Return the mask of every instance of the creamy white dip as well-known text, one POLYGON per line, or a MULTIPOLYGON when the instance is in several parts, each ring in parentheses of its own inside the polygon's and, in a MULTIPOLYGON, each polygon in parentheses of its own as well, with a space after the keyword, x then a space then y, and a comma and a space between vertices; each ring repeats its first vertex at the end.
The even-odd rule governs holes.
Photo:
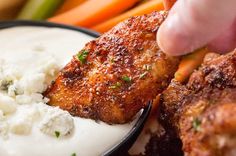
POLYGON ((48 100, 42 97, 42 93, 50 83, 56 76, 59 71, 71 58, 77 51, 83 48, 84 44, 93 39, 92 37, 75 31, 56 28, 32 27, 17 27, 0 30, 0 156, 70 156, 74 153, 78 156, 89 156, 100 155, 119 142, 132 128, 136 120, 131 123, 122 125, 109 125, 102 122, 98 123, 92 120, 76 117, 72 117, 69 113, 58 108, 49 106, 45 104, 48 100))

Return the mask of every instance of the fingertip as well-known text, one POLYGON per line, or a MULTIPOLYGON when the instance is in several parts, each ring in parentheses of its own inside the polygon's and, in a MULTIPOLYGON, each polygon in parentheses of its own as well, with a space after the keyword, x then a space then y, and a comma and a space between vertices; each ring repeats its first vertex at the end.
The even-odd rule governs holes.
POLYGON ((234 35, 234 39, 230 38, 217 38, 214 40, 207 46, 209 50, 210 50, 214 52, 224 54, 230 52, 236 48, 236 38, 234 35))
POLYGON ((189 40, 184 36, 181 33, 180 29, 177 28, 178 26, 176 22, 174 20, 175 17, 171 17, 171 18, 166 20, 160 27, 157 33, 157 41, 158 45, 163 52, 169 55, 173 56, 177 56, 182 55, 188 53, 189 45, 189 40))
POLYGON ((208 49, 210 49, 210 50, 218 53, 222 53, 223 54, 231 51, 235 49, 236 47, 236 17, 234 22, 228 29, 226 28, 224 32, 219 35, 218 37, 211 41, 208 45, 208 49))
POLYGON ((227 7, 221 7, 226 2, 210 0, 206 2, 205 0, 197 0, 199 1, 191 0, 180 0, 182 1, 177 1, 170 11, 167 18, 160 27, 157 33, 157 42, 161 50, 167 54, 176 56, 186 54, 206 45, 224 31, 225 27, 229 26, 232 22, 235 16, 233 9, 227 9, 235 6, 235 1, 231 0, 227 7), (215 6, 211 9, 209 9, 209 6, 215 6))
POLYGON ((165 53, 169 55, 175 55, 175 53, 171 45, 167 43, 171 43, 172 42, 168 42, 168 31, 167 33, 164 26, 161 26, 158 31, 157 34, 157 42, 160 49, 165 53))

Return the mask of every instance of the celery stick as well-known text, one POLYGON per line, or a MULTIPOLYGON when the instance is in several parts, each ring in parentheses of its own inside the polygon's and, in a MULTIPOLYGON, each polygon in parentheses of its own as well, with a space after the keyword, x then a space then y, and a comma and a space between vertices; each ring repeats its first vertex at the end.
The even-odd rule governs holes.
POLYGON ((20 12, 17 17, 17 19, 37 20, 41 20, 45 19, 49 17, 53 14, 63 1, 64 0, 28 0, 27 2, 20 12))

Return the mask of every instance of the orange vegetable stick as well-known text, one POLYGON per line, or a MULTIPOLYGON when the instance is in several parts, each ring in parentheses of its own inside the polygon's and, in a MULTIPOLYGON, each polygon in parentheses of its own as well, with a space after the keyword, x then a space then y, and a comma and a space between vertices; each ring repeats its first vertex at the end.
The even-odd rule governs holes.
POLYGON ((177 0, 163 0, 163 2, 165 10, 169 11, 172 7, 176 1, 177 0))
MULTIPOLYGON (((178 68, 178 69, 175 74, 175 80, 179 81, 180 82, 184 82, 190 75, 202 62, 205 56, 209 51, 208 52, 207 48, 202 48, 195 51, 194 52, 187 55, 183 56, 178 68)), ((176 1, 177 0, 163 0, 165 10, 169 11, 176 1)))
POLYGON ((183 57, 179 65, 178 69, 175 74, 175 80, 179 81, 180 82, 184 82, 190 75, 202 62, 206 54, 209 52, 207 48, 202 48, 190 54, 183 56, 183 57))
MULTIPOLYGON (((183 56, 181 61, 179 65, 179 67, 175 74, 175 80, 179 81, 180 82, 184 82, 190 75, 202 62, 205 56, 209 51, 208 52, 207 48, 202 48, 195 51, 194 52, 187 55, 183 56)), ((163 0, 165 10, 169 11, 172 7, 176 1, 177 0, 163 0)))
POLYGON ((48 21, 58 23, 73 25, 88 27, 90 27, 116 15, 126 10, 131 7, 137 2, 140 0, 88 0, 80 5, 66 12, 50 18, 49 17, 48 21))
POLYGON ((87 0, 65 0, 65 1, 59 9, 57 10, 56 15, 60 14, 69 10, 76 7, 77 6, 81 4, 87 0))
POLYGON ((149 13, 153 11, 162 10, 164 9, 163 5, 162 0, 153 0, 146 2, 124 13, 113 18, 95 26, 90 28, 94 30, 102 33, 107 31, 116 25, 120 22, 132 16, 135 16, 149 13))

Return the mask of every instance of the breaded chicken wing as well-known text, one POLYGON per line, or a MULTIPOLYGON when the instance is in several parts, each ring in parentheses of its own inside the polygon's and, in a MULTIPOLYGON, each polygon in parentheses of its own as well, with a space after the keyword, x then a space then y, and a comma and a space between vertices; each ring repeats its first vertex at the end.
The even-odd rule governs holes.
POLYGON ((204 62, 200 69, 194 72, 191 76, 187 84, 185 85, 173 81, 166 91, 165 90, 162 96, 161 113, 161 121, 168 132, 172 133, 174 131, 178 137, 182 140, 183 146, 182 148, 185 154, 189 156, 232 156, 236 155, 236 49, 234 51, 228 54, 220 56, 219 54, 209 54, 206 57, 204 62))
POLYGON ((69 111, 72 115, 104 121, 110 124, 119 123, 125 123, 131 120, 142 108, 168 85, 178 65, 179 59, 175 57, 168 56, 160 50, 156 42, 156 32, 166 16, 165 12, 155 12, 151 14, 141 16, 133 17, 119 24, 111 30, 97 39, 86 44, 84 48, 63 68, 55 81, 47 90, 44 95, 50 99, 49 105, 58 106, 63 109, 69 111))

